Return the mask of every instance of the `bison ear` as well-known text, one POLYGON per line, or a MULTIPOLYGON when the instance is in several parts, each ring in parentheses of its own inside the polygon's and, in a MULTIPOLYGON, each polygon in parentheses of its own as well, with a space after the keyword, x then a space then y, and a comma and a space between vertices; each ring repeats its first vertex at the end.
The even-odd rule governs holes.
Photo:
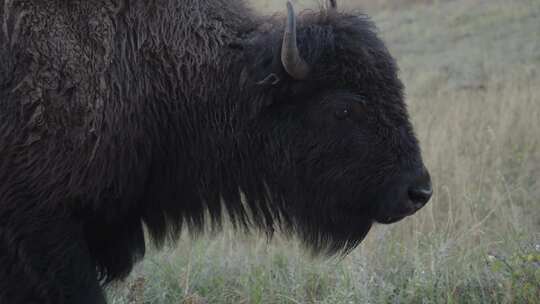
POLYGON ((277 85, 281 80, 275 73, 271 73, 262 80, 257 82, 258 85, 262 85, 269 86, 277 85))
POLYGON ((255 86, 265 88, 277 87, 282 84, 286 76, 281 65, 280 59, 278 55, 279 49, 265 47, 272 44, 268 40, 262 39, 261 41, 257 41, 257 46, 250 51, 251 54, 240 74, 240 84, 242 87, 247 86, 255 86))
POLYGON ((267 67, 266 68, 262 67, 254 68, 244 67, 240 74, 239 81, 240 87, 252 86, 267 87, 274 87, 278 85, 282 82, 282 78, 278 74, 267 67))

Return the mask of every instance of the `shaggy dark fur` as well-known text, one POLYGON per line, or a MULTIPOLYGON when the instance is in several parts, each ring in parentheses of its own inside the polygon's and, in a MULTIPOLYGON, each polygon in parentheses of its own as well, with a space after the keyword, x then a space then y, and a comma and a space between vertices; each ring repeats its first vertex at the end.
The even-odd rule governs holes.
POLYGON ((263 19, 250 12, 240 0, 1 0, 0 11, 0 303, 105 303, 99 283, 124 277, 145 253, 144 225, 158 245, 168 238, 175 239, 184 226, 194 232, 211 222, 217 228, 225 213, 239 226, 258 227, 271 234, 276 229, 294 233, 318 253, 352 249, 363 239, 374 221, 389 222, 399 220, 401 197, 414 177, 424 171, 417 142, 408 119, 396 65, 366 17, 332 12, 302 14, 298 30, 300 52, 312 69, 308 79, 295 82, 281 66, 280 53, 284 25, 282 17, 263 19))

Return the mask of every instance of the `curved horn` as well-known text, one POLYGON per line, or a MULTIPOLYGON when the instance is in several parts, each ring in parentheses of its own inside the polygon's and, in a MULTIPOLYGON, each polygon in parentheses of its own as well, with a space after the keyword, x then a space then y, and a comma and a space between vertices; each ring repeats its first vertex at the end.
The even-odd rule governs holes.
POLYGON ((300 56, 297 44, 296 31, 296 20, 294 10, 291 2, 288 0, 287 5, 288 14, 287 19, 287 23, 283 38, 281 54, 281 59, 283 67, 291 77, 297 80, 303 80, 308 76, 310 68, 306 62, 300 56))

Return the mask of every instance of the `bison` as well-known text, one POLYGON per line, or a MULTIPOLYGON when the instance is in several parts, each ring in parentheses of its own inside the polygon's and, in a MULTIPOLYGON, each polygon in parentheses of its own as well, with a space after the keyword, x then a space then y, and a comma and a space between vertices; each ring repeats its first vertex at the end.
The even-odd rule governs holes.
POLYGON ((297 18, 289 1, 285 16, 260 17, 240 0, 1 0, 0 11, 0 303, 105 303, 102 285, 125 276, 144 254, 147 234, 158 245, 179 235, 182 230, 197 231, 210 224, 218 229, 225 215, 238 227, 261 229, 270 235, 276 230, 292 233, 318 254, 346 252, 360 243, 374 223, 392 223, 416 212, 428 201, 432 193, 429 175, 423 164, 419 145, 408 117, 397 65, 376 33, 372 22, 364 15, 338 11, 334 0, 318 12, 306 12, 297 18))

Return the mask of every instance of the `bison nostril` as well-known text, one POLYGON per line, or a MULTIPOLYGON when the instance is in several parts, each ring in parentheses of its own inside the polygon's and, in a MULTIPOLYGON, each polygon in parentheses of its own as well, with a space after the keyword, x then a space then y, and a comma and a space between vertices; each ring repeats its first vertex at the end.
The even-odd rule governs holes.
POLYGON ((418 209, 422 207, 428 202, 431 197, 433 192, 431 186, 427 186, 429 187, 413 187, 408 190, 408 193, 409 197, 413 204, 415 208, 419 208, 418 209))

